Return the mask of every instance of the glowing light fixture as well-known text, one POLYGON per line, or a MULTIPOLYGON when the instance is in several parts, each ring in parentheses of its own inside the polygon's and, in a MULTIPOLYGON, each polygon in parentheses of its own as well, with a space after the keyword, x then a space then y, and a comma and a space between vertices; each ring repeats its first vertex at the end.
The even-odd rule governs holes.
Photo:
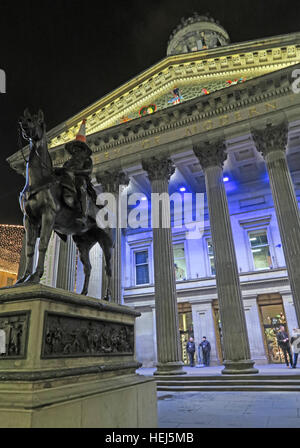
POLYGON ((185 192, 186 190, 187 189, 183 186, 179 188, 180 193, 181 192, 185 192))
POLYGON ((223 179, 224 182, 228 182, 229 181, 229 177, 228 176, 224 176, 223 179))

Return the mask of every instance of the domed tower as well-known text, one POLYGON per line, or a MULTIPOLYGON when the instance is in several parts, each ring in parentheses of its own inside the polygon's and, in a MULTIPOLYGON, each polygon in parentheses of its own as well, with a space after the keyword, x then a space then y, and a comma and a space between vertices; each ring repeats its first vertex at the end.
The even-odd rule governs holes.
POLYGON ((228 45, 230 42, 229 36, 225 29, 215 20, 207 15, 203 16, 194 13, 193 16, 186 19, 182 18, 180 24, 173 30, 168 43, 167 54, 168 56, 172 55, 197 51, 228 45))

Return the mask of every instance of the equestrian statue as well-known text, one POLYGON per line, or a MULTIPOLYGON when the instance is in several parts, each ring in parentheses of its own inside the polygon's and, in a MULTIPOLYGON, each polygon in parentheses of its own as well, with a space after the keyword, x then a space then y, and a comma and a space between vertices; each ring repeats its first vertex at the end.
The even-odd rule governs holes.
POLYGON ((86 142, 85 131, 85 119, 82 123, 75 141, 68 142, 65 146, 66 152, 72 156, 61 168, 54 168, 48 149, 45 123, 43 113, 40 109, 37 115, 33 115, 26 109, 23 116, 19 119, 19 123, 23 138, 29 141, 29 156, 26 166, 26 184, 20 195, 20 206, 24 216, 24 223, 26 238, 26 265, 24 274, 17 282, 17 284, 28 282, 39 283, 44 271, 45 257, 52 231, 56 232, 63 241, 67 241, 67 236, 71 235, 78 249, 81 262, 83 263, 85 278, 81 294, 87 295, 91 269, 89 254, 90 249, 97 243, 101 246, 105 259, 108 284, 104 300, 111 300, 110 283, 112 273, 111 264, 111 255, 114 242, 114 234, 113 229, 105 228, 99 228, 96 222, 96 216, 100 208, 96 203, 96 193, 92 185, 90 178, 93 166, 91 156, 92 152, 86 142), (33 273, 33 261, 36 242, 37 238, 40 238, 38 250, 39 254, 37 266, 33 273))

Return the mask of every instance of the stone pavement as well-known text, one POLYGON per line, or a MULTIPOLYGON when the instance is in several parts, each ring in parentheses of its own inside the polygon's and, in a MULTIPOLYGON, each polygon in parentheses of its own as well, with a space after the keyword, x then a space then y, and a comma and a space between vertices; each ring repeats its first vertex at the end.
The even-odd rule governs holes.
MULTIPOLYGON (((254 391, 248 392, 213 391, 205 392, 168 392, 157 392, 158 402, 158 423, 160 428, 300 428, 300 392, 258 392, 254 391)), ((300 368, 289 369, 284 365, 259 365, 259 375, 275 375, 282 376, 300 374, 300 368)), ((221 375, 222 366, 213 366, 215 367, 197 368, 184 367, 188 375, 221 375)), ((152 375, 155 369, 141 368, 137 372, 144 375, 152 375)))
POLYGON ((164 392, 158 392, 158 424, 160 428, 300 428, 300 393, 288 392, 172 392, 168 393, 164 392))

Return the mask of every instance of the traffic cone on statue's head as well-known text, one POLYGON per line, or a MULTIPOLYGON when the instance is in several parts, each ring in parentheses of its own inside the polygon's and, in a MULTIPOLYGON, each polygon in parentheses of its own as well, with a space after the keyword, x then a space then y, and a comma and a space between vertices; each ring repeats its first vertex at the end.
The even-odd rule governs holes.
POLYGON ((65 147, 67 151, 68 152, 72 155, 79 150, 80 150, 84 151, 86 155, 90 156, 92 153, 91 149, 89 148, 87 144, 86 133, 86 119, 84 119, 81 124, 78 132, 74 141, 73 141, 66 143, 65 147))
POLYGON ((76 136, 76 140, 79 141, 86 143, 86 119, 84 119, 81 124, 78 134, 76 136))

